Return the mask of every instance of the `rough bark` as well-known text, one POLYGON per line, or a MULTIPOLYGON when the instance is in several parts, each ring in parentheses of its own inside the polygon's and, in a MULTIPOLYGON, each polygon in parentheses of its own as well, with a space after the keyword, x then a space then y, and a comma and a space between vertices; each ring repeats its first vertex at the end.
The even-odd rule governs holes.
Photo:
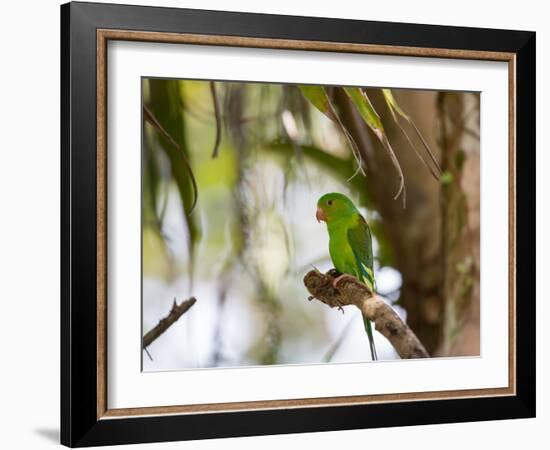
POLYGON ((479 132, 479 95, 446 92, 438 94, 439 140, 443 158, 442 163, 447 175, 442 187, 441 215, 442 219, 442 255, 443 277, 441 286, 443 305, 442 335, 436 354, 448 356, 465 356, 478 355, 480 351, 480 313, 479 280, 480 255, 479 246, 480 218, 479 220, 480 188, 479 138, 475 135, 479 132))
POLYGON ((378 296, 370 292, 366 286, 350 276, 339 280, 337 288, 333 288, 334 277, 329 273, 325 274, 312 270, 304 277, 304 284, 312 296, 316 298, 330 307, 340 307, 348 305, 354 305, 361 310, 364 316, 373 322, 376 330, 387 338, 402 359, 421 358, 428 358, 429 354, 413 332, 401 319, 391 306, 386 303, 378 296))

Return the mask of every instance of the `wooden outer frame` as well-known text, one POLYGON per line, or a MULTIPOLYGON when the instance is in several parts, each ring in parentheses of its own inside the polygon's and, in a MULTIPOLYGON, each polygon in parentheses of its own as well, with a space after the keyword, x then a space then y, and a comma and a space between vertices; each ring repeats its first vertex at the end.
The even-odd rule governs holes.
MULTIPOLYGON (((534 227, 534 195, 526 196, 533 189, 534 131, 534 33, 372 22, 160 8, 71 3, 62 7, 62 377, 62 443, 73 446, 328 430, 533 416, 535 408, 534 385, 534 305, 526 302, 534 297, 534 273, 519 270, 516 235, 525 250, 534 236, 532 230, 525 235, 518 230, 534 227), (508 388, 252 402, 186 406, 155 407, 109 410, 106 403, 106 134, 106 52, 108 40, 124 40, 285 49, 508 61, 510 78, 509 192, 510 222, 509 242, 510 256, 509 384, 508 388), (516 292, 522 292, 527 301, 516 306, 516 292), (95 137, 88 127, 96 124, 95 137), (516 208, 523 211, 516 222, 516 208), (520 171, 531 168, 529 176, 520 171), (524 176, 516 183, 517 173, 524 176), (281 29, 298 31, 281 33, 281 29), (516 206, 517 196, 523 202, 516 206)), ((525 267, 534 264, 527 252, 523 257, 525 267)))

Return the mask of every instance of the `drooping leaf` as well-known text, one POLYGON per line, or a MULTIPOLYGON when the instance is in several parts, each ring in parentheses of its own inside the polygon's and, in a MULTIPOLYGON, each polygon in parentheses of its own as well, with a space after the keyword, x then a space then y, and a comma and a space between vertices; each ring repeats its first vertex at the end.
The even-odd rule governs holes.
POLYGON ((395 122, 398 126, 406 138, 409 144, 414 150, 416 154, 428 169, 435 179, 438 179, 441 174, 441 168, 437 160, 433 154, 427 142, 414 122, 403 110, 397 102, 390 89, 382 89, 383 96, 395 122), (400 123, 397 116, 399 116, 405 120, 415 131, 419 139, 422 143, 431 160, 435 167, 435 170, 419 152, 406 131, 400 123))
POLYGON ((163 172, 163 155, 156 145, 157 140, 154 133, 145 133, 143 140, 143 164, 142 193, 143 240, 144 259, 149 263, 143 265, 145 271, 166 274, 174 274, 174 258, 167 244, 167 238, 164 232, 163 220, 166 207, 170 181, 163 172), (153 258, 154 264, 148 255, 157 254, 163 258, 153 258), (154 247, 155 251, 151 252, 154 247))
MULTIPOLYGON (((145 222, 158 222, 157 211, 158 213, 158 200, 159 188, 161 181, 161 176, 158 162, 156 156, 152 147, 148 144, 144 145, 143 154, 144 167, 143 174, 143 212, 145 222)), ((144 137, 144 142, 146 142, 148 138, 144 137)))
POLYGON ((308 85, 299 85, 299 89, 307 100, 317 109, 324 114, 330 119, 334 121, 336 120, 333 114, 333 110, 331 107, 329 99, 324 88, 320 86, 308 85))
POLYGON ((395 120, 397 120, 395 113, 399 114, 399 115, 407 120, 411 120, 408 116, 401 108, 395 99, 391 90, 391 89, 384 88, 382 91, 385 100, 389 107, 391 113, 395 120))
POLYGON ((381 136, 385 133, 383 125, 379 115, 375 110, 370 100, 364 91, 359 88, 348 87, 343 88, 350 98, 365 122, 380 140, 381 136))
MULTIPOLYGON (((188 173, 192 188, 193 194, 191 204, 187 213, 191 213, 195 206, 197 201, 197 193, 198 191, 195 177, 191 168, 190 164, 181 147, 169 133, 164 128, 156 117, 146 105, 143 105, 143 113, 145 121, 151 124, 170 144, 174 149, 180 153, 180 161, 181 163, 188 173)), ((184 211, 186 209, 184 203, 184 211)), ((169 151, 169 157, 171 154, 169 151)))
POLYGON ((221 139, 222 126, 222 122, 219 103, 215 82, 209 82, 212 99, 215 116, 216 123, 216 127, 215 142, 212 153, 212 158, 217 158, 219 150, 221 139))
POLYGON ((346 87, 344 89, 353 104, 366 124, 376 136, 388 154, 398 174, 399 182, 399 187, 397 192, 394 197, 396 200, 403 192, 403 203, 405 206, 406 196, 404 184, 404 177, 402 169, 395 153, 386 135, 383 124, 379 116, 366 93, 362 89, 353 87, 346 87))
POLYGON ((355 177, 360 172, 365 176, 366 163, 362 158, 359 149, 352 136, 343 123, 337 113, 327 93, 326 88, 321 86, 305 85, 299 85, 299 88, 306 99, 317 109, 337 125, 344 135, 350 147, 357 164, 357 169, 351 176, 348 181, 355 177))
MULTIPOLYGON (((182 207, 183 219, 188 231, 188 250, 191 263, 194 255, 194 247, 200 234, 200 229, 195 216, 191 214, 197 202, 198 194, 197 185, 190 162, 190 157, 187 145, 184 124, 184 110, 180 93, 179 80, 149 79, 149 94, 148 105, 143 104, 144 120, 152 126, 157 134, 160 149, 164 152, 170 163, 171 175, 177 187, 182 207)), ((189 264, 191 278, 193 263, 189 264)))

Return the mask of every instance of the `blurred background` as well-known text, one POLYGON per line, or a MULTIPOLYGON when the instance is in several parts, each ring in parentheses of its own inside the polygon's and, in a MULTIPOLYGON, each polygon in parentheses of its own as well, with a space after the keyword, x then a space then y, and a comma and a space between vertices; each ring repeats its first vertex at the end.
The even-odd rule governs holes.
MULTIPOLYGON (((174 299, 179 303, 193 295, 198 301, 143 352, 143 371, 254 365, 370 361, 368 342, 359 310, 347 306, 344 313, 309 298, 302 281, 305 274, 314 267, 324 272, 331 268, 326 227, 315 220, 316 202, 325 192, 340 191, 354 200, 371 226, 374 237, 375 271, 378 291, 401 315, 433 356, 479 356, 479 93, 402 90, 355 89, 356 97, 341 87, 309 87, 292 85, 159 79, 143 79, 142 218, 143 297, 142 302, 143 334, 168 315, 174 299), (397 196, 401 171, 405 189, 397 196)), ((383 336, 374 332, 379 359, 388 360, 399 358, 383 336)))

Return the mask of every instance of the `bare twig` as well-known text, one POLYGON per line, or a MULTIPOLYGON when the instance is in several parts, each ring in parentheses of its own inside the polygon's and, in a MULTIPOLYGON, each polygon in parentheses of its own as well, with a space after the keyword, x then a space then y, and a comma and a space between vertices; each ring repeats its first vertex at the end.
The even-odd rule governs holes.
POLYGON ((172 325, 186 312, 196 303, 196 299, 192 296, 191 298, 182 302, 178 305, 175 298, 169 314, 165 318, 161 319, 156 326, 144 335, 143 340, 143 349, 145 349, 161 335, 172 325))
POLYGON ((151 361, 153 361, 153 359, 151 355, 147 349, 148 348, 144 348, 144 350, 151 361))
POLYGON ((333 287, 334 278, 330 273, 325 274, 312 270, 304 278, 304 283, 310 294, 330 307, 340 307, 348 305, 355 305, 370 320, 375 323, 375 329, 387 338, 401 358, 405 359, 414 358, 428 358, 429 355, 422 344, 413 332, 401 319, 391 306, 386 303, 378 296, 371 293, 365 285, 349 276, 339 281, 337 289, 333 287))

